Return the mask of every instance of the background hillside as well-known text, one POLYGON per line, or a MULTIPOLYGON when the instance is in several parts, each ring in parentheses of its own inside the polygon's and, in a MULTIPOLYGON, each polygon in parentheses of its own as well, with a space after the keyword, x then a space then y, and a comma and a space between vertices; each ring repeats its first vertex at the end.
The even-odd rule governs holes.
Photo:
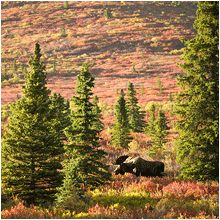
POLYGON ((184 37, 190 39, 196 35, 193 25, 196 16, 196 2, 105 2, 68 2, 68 10, 64 6, 64 2, 7 2, 1 1, 1 17, 1 67, 2 73, 6 67, 10 80, 2 82, 2 95, 1 100, 2 104, 15 101, 21 95, 20 85, 24 77, 22 71, 24 65, 28 71, 28 61, 33 52, 35 42, 39 42, 42 49, 42 59, 45 64, 48 75, 48 87, 54 92, 60 92, 65 98, 69 98, 73 95, 76 81, 76 76, 80 71, 82 64, 87 60, 92 64, 91 71, 92 75, 96 77, 96 85, 94 91, 101 101, 109 105, 115 104, 117 98, 116 89, 127 89, 128 81, 132 81, 138 93, 138 98, 141 105, 146 105, 150 101, 166 101, 170 92, 173 94, 178 91, 175 78, 178 74, 182 74, 182 70, 175 64, 180 60, 184 44, 179 40, 184 37), (163 94, 158 96, 159 90, 156 86, 156 80, 159 75, 163 88, 163 94), (107 18, 103 15, 106 10, 111 13, 111 18, 107 18), (14 60, 20 80, 13 71, 14 60))

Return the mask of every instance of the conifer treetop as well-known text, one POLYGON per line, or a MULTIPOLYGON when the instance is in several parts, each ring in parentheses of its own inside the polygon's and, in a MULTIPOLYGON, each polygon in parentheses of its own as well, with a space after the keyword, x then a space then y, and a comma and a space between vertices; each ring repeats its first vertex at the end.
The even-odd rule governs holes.
POLYGON ((87 62, 82 65, 82 66, 80 74, 78 75, 77 76, 76 94, 80 95, 83 94, 87 97, 88 97, 94 94, 91 92, 94 87, 94 77, 91 76, 89 70, 90 65, 87 62))
POLYGON ((46 78, 47 74, 45 71, 45 66, 40 60, 41 56, 40 51, 41 51, 40 46, 38 43, 35 43, 34 55, 33 57, 31 56, 29 61, 28 63, 31 69, 31 71, 27 73, 25 77, 25 82, 26 80, 25 86, 22 86, 22 91, 26 98, 33 99, 37 99, 37 97, 39 97, 43 95, 46 96, 45 98, 50 94, 50 90, 45 87, 45 86, 47 83, 46 78))

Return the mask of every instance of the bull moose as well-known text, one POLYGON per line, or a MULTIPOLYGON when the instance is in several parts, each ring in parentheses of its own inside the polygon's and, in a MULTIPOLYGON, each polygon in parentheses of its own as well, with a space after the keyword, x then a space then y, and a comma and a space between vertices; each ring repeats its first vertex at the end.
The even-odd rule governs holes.
POLYGON ((119 174, 124 175, 125 173, 126 172, 131 173, 137 176, 144 176, 149 177, 160 176, 158 177, 166 176, 166 173, 164 173, 164 164, 163 162, 155 161, 147 161, 139 157, 135 157, 133 158, 128 156, 128 155, 125 155, 118 157, 115 163, 115 164, 119 166, 114 170, 114 172, 117 176, 119 174))

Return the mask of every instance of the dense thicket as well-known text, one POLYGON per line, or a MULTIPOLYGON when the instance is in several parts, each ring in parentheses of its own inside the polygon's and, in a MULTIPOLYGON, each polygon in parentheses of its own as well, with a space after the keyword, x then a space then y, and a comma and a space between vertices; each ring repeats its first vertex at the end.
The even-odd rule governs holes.
POLYGON ((62 179, 59 170, 63 169, 60 163, 63 150, 63 146, 61 141, 62 137, 57 129, 60 125, 60 123, 57 119, 55 112, 51 111, 50 106, 51 102, 49 98, 50 91, 46 86, 46 76, 45 67, 40 60, 40 47, 38 43, 35 43, 34 57, 31 57, 29 64, 31 71, 26 74, 25 81, 25 86, 22 86, 23 97, 11 105, 12 116, 6 129, 2 143, 2 182, 7 184, 7 186, 12 188, 14 194, 18 194, 19 198, 24 200, 30 204, 34 204, 43 203, 53 199, 56 192, 57 192, 56 188, 61 184, 62 179))
POLYGON ((194 39, 186 41, 187 48, 185 49, 183 58, 184 62, 181 66, 187 76, 178 77, 178 84, 183 88, 183 92, 179 93, 177 97, 178 109, 177 113, 178 113, 181 119, 178 123, 177 127, 180 133, 180 137, 177 143, 178 160, 182 167, 182 177, 201 179, 219 179, 219 48, 219 4, 218 0, 213 2, 198 2, 197 18, 194 24, 197 34, 194 39))

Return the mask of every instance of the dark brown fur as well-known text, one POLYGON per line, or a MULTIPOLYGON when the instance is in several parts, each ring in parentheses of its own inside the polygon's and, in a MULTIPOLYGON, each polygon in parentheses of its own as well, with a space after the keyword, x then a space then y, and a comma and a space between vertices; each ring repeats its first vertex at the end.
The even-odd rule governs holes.
POLYGON ((155 161, 147 161, 139 157, 132 158, 125 155, 120 157, 116 160, 116 164, 121 165, 114 170, 114 171, 116 175, 119 174, 125 175, 123 174, 126 172, 131 173, 137 176, 144 176, 148 177, 155 176, 163 176, 167 175, 164 172, 164 164, 163 162, 155 161))

